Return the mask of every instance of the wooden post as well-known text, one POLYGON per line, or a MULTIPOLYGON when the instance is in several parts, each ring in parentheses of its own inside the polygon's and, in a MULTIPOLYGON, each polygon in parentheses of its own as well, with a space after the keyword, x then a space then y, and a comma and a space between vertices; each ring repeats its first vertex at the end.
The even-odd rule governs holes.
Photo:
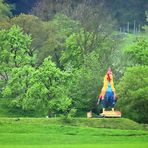
POLYGON ((127 24, 127 33, 129 33, 129 21, 127 24))
POLYGON ((137 33, 136 32, 136 21, 134 19, 134 25, 133 34, 137 33))
POLYGON ((140 26, 141 27, 139 24, 138 29, 138 34, 140 34, 141 30, 140 26))

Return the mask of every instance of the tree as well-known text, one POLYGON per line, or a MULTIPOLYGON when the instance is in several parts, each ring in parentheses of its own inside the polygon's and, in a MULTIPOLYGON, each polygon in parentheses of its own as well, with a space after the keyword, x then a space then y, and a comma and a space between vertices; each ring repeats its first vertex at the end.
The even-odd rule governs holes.
POLYGON ((12 16, 11 9, 12 11, 12 6, 5 3, 4 4, 4 0, 0 0, 0 21, 1 21, 11 16, 12 16))
POLYGON ((31 49, 29 47, 31 43, 31 37, 27 35, 22 32, 21 28, 17 27, 18 26, 14 26, 8 30, 1 30, 0 33, 0 71, 1 81, 4 81, 5 84, 8 81, 10 72, 11 72, 12 68, 24 66, 24 65, 29 64, 29 65, 34 63, 34 59, 33 55, 30 55, 30 51, 31 49))
POLYGON ((43 1, 39 1, 37 5, 34 8, 33 6, 32 13, 33 15, 37 16, 43 20, 48 21, 53 19, 54 15, 55 15, 64 11, 65 13, 65 11, 68 12, 73 9, 72 8, 72 7, 74 3, 70 0, 69 1, 67 0, 42 0, 43 1))
MULTIPOLYGON (((13 100, 13 98, 19 98, 18 100, 19 100, 17 105, 20 106, 20 98, 22 98, 24 97, 24 92, 27 90, 28 86, 28 79, 24 78, 27 77, 29 75, 33 68, 31 67, 33 66, 35 62, 34 55, 33 56, 30 52, 31 37, 28 35, 23 33, 21 28, 17 26, 12 26, 10 29, 6 30, 1 30, 0 33, 0 81, 1 92, 5 98, 8 96, 9 96, 9 98, 13 100)), ((15 101, 11 101, 14 103, 15 103, 15 101)))
POLYGON ((68 86, 69 90, 69 95, 71 99, 72 97, 72 102, 73 106, 77 108, 80 111, 92 110, 96 107, 96 103, 98 92, 98 88, 102 85, 97 83, 100 81, 101 75, 100 61, 100 56, 96 45, 94 48, 90 49, 90 45, 92 48, 92 42, 90 42, 94 39, 92 38, 92 34, 88 32, 84 34, 83 33, 84 30, 80 30, 82 31, 78 33, 75 33, 69 37, 66 41, 66 48, 63 52, 62 54, 61 61, 64 66, 64 69, 67 71, 72 72, 72 76, 71 81, 68 86), (86 36, 87 38, 87 43, 86 40, 86 36))
POLYGON ((56 67, 56 64, 51 61, 51 57, 49 57, 45 59, 43 63, 39 68, 37 76, 39 81, 44 84, 44 85, 48 91, 48 97, 47 95, 49 115, 53 113, 62 113, 68 111, 69 108, 71 104, 71 100, 68 95, 67 82, 68 84, 69 77, 70 77, 68 73, 60 70, 60 69, 56 67))
POLYGON ((83 27, 88 31, 89 30, 96 32, 99 30, 99 27, 103 27, 105 29, 109 31, 112 30, 114 24, 110 16, 111 15, 108 15, 106 10, 104 7, 103 2, 97 2, 94 0, 84 0, 80 1, 68 0, 55 0, 57 1, 51 0, 43 0, 39 2, 37 6, 33 8, 32 13, 37 16, 44 20, 49 21, 47 20, 52 20, 52 19, 57 13, 63 14, 75 20, 80 22, 83 27))
POLYGON ((109 0, 111 1, 106 0, 104 1, 105 3, 106 9, 108 9, 108 10, 114 19, 115 18, 117 20, 118 24, 119 27, 123 27, 125 29, 128 22, 129 22, 130 28, 130 29, 134 29, 133 28, 134 21, 136 21, 136 27, 139 28, 139 25, 142 26, 145 24, 146 24, 145 15, 145 11, 147 11, 147 4, 148 4, 147 0, 128 0, 124 1, 120 0, 109 0))
POLYGON ((12 68, 12 70, 9 74, 9 78, 10 77, 5 88, 3 90, 3 97, 5 98, 9 98, 11 100, 9 106, 13 108, 14 107, 16 107, 20 109, 22 108, 25 109, 28 102, 26 102, 26 94, 28 91, 28 90, 32 85, 31 81, 30 81, 33 76, 34 72, 35 74, 35 69, 29 65, 26 65, 24 66, 12 68))
POLYGON ((51 61, 51 57, 47 57, 44 61, 42 65, 36 69, 31 66, 32 65, 27 65, 20 67, 13 68, 10 74, 10 77, 6 86, 3 90, 3 96, 4 98, 8 98, 10 102, 9 107, 11 108, 15 108, 19 110, 28 111, 32 111, 37 112, 40 114, 45 115, 49 114, 49 115, 57 113, 67 113, 69 109, 71 104, 71 100, 68 96, 67 93, 67 89, 65 85, 65 79, 69 76, 64 72, 60 71, 60 69, 56 68, 56 65, 51 61))
POLYGON ((124 75, 120 81, 117 88, 118 88, 118 91, 117 91, 120 98, 118 103, 118 107, 120 108, 123 115, 123 116, 134 120, 138 122, 144 123, 148 123, 148 116, 147 114, 148 110, 147 106, 148 106, 148 86, 148 78, 147 80, 148 67, 146 66, 138 66, 134 67, 131 67, 126 69, 126 71, 124 75))
POLYGON ((54 32, 54 36, 52 36, 53 41, 51 44, 50 41, 51 39, 49 38, 44 47, 43 46, 45 52, 46 50, 48 54, 50 51, 50 56, 51 54, 54 61, 55 61, 58 67, 62 69, 63 67, 60 61, 61 55, 61 53, 64 49, 65 51, 65 44, 66 40, 72 33, 77 32, 80 30, 80 24, 78 22, 71 19, 65 15, 61 14, 58 14, 54 16, 53 20, 48 23, 51 23, 54 27, 55 31, 54 32), (51 49, 49 52, 49 43, 51 46, 50 45, 51 49))
MULTIPOLYGON (((90 69, 85 69, 81 68, 81 69, 74 70, 72 73, 72 76, 71 81, 70 81, 68 86, 67 87, 69 91, 69 96, 72 100, 72 104, 73 108, 76 108, 79 113, 84 112, 91 110, 95 110, 96 108, 96 104, 98 93, 98 89, 99 83, 98 85, 99 77, 98 79, 99 70, 98 72, 96 68, 95 70, 97 71, 88 70, 90 69)), ((98 65, 97 69, 99 67, 98 65)))
MULTIPOLYGON (((148 66, 147 68, 148 62, 147 58, 148 54, 148 44, 147 39, 144 32, 144 35, 136 36, 130 35, 126 35, 126 39, 125 37, 122 46, 123 52, 127 60, 126 63, 126 67, 125 72, 118 84, 117 91, 119 94, 119 98, 118 106, 121 110, 124 116, 134 120, 138 122, 144 123, 148 123, 148 117, 146 113, 147 111, 148 99, 147 101, 148 93, 147 95, 148 86, 147 88, 148 83, 147 78, 148 66)), ((146 30, 146 25, 145 28, 146 30)))
POLYGON ((43 62, 44 58, 48 56, 51 52, 53 49, 53 44, 55 44, 55 38, 54 36, 55 30, 52 24, 51 26, 51 23, 45 22, 44 22, 40 19, 39 18, 32 15, 20 14, 21 15, 11 18, 8 22, 7 20, 0 23, 1 28, 9 29, 10 28, 14 25, 21 27, 26 34, 31 35, 32 39, 32 41, 30 51, 30 55, 36 54, 37 56, 37 65, 41 64, 43 62), (49 47, 49 43, 50 45, 50 50, 49 47), (48 43, 48 47, 47 49, 47 45, 48 43))
POLYGON ((66 41, 66 47, 62 54, 61 61, 66 67, 67 63, 69 65, 76 68, 81 67, 86 65, 87 61, 85 60, 85 56, 89 56, 89 54, 93 53, 94 55, 95 53, 98 58, 98 63, 102 68, 101 67, 101 72, 104 76, 104 72, 106 72, 106 70, 110 65, 114 65, 114 62, 116 61, 113 60, 119 48, 117 44, 118 40, 119 39, 114 39, 114 36, 112 35, 108 36, 104 35, 107 33, 103 33, 97 34, 93 32, 89 32, 82 28, 79 33, 73 33, 66 41))
POLYGON ((148 42, 146 38, 147 37, 142 36, 138 37, 135 37, 131 39, 128 37, 127 36, 127 40, 131 40, 127 42, 130 42, 125 44, 128 44, 124 47, 124 49, 125 47, 124 52, 131 62, 132 67, 134 65, 148 65, 148 58, 147 60, 148 52, 148 42))
POLYGON ((110 59, 115 52, 113 52, 117 49, 117 45, 116 43, 117 39, 114 39, 112 35, 113 27, 114 24, 115 26, 115 23, 107 13, 107 12, 104 7, 103 2, 102 3, 98 3, 97 1, 84 0, 74 5, 74 6, 70 13, 66 13, 62 12, 63 13, 75 20, 79 22, 81 26, 80 31, 72 34, 66 41, 66 47, 63 51, 63 53, 61 59, 62 63, 65 64, 64 62, 72 62, 74 67, 78 67, 84 64, 84 57, 93 51, 95 51, 99 58, 99 64, 103 67, 102 72, 103 73, 109 66, 112 61, 110 59))

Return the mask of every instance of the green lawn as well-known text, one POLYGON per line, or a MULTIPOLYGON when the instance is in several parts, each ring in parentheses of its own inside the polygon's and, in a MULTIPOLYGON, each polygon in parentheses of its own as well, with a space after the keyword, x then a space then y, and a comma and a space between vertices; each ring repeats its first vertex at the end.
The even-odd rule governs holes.
MULTIPOLYGON (((14 119, 0 118, 0 148, 39 148, 43 147, 47 148, 51 147, 52 148, 100 148, 98 147, 105 148, 117 148, 115 147, 123 148, 127 147, 128 148, 144 148, 148 147, 148 132, 146 129, 140 130, 133 130, 113 129, 101 128, 91 127, 83 125, 90 121, 91 123, 94 119, 84 119, 84 121, 80 118, 79 125, 71 125, 72 123, 64 125, 66 124, 57 120, 49 119, 23 119, 17 120, 19 119, 14 119), (80 126, 80 121, 84 124, 81 125, 80 126)), ((95 119, 97 122, 102 122, 109 119, 95 119)), ((116 120, 117 119, 113 119, 109 121, 116 120)), ((125 119, 121 119, 121 121, 123 120, 125 119)))
POLYGON ((20 145, 22 146, 18 145, 0 145, 1 148, 147 148, 148 146, 148 144, 83 144, 85 145, 81 144, 71 145, 65 145, 62 144, 58 145, 20 145))

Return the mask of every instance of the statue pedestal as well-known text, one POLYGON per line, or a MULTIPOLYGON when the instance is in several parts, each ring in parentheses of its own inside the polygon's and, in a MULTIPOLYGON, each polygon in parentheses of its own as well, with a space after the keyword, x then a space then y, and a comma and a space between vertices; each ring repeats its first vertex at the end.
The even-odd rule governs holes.
POLYGON ((105 111, 99 115, 103 116, 101 117, 109 117, 112 118, 110 117, 116 118, 120 118, 121 116, 121 112, 119 111, 105 111))

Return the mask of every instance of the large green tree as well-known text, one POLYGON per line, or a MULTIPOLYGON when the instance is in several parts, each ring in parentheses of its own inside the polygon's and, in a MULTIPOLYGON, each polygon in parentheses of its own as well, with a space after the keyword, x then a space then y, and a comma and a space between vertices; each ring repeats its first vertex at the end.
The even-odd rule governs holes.
POLYGON ((18 26, 14 26, 9 30, 1 30, 0 33, 0 71, 1 81, 5 81, 6 82, 9 78, 9 73, 11 72, 12 68, 16 67, 20 67, 27 64, 33 64, 34 62, 34 60, 33 56, 30 56, 30 51, 29 47, 31 43, 31 37, 25 34, 23 34, 21 28, 17 27, 18 26))
POLYGON ((51 115, 57 113, 63 113, 68 110, 71 104, 71 99, 68 97, 65 84, 65 80, 68 75, 60 70, 60 69, 56 68, 56 65, 52 62, 50 57, 49 57, 44 60, 44 61, 42 65, 37 69, 36 69, 31 66, 27 65, 17 68, 13 68, 12 72, 10 74, 10 78, 7 85, 3 91, 3 94, 4 98, 8 98, 10 102, 9 107, 11 108, 15 108, 19 110, 30 111, 38 112, 38 113, 46 115, 51 115))
POLYGON ((148 67, 148 62, 147 58, 148 54, 148 45, 147 38, 143 36, 137 36, 139 37, 131 36, 127 36, 126 42, 124 46, 123 47, 125 55, 129 61, 125 62, 127 63, 127 68, 126 66, 125 72, 118 85, 117 90, 118 88, 119 98, 120 98, 118 104, 123 114, 123 116, 130 118, 136 121, 146 123, 148 122, 148 118, 146 113, 147 111, 148 99, 147 101, 148 91, 148 86, 147 88, 148 83, 147 78, 148 67))
POLYGON ((51 23, 44 22, 37 17, 32 15, 21 14, 18 16, 14 17, 9 20, 4 21, 0 22, 0 24, 1 28, 8 29, 12 27, 13 25, 17 25, 17 26, 21 27, 26 34, 31 35, 32 39, 30 53, 32 56, 34 53, 37 54, 38 60, 37 59, 37 64, 41 64, 45 57, 47 57, 52 50, 53 50, 53 46, 51 46, 55 44, 55 39, 54 34, 55 30, 51 24, 51 23), (50 50, 49 47, 45 49, 45 46, 46 48, 48 43, 48 46, 50 43, 50 50))
POLYGON ((147 109, 148 103, 148 82, 147 75, 148 71, 148 67, 146 66, 135 66, 137 67, 132 67, 127 69, 119 84, 117 88, 118 88, 119 100, 118 105, 120 109, 122 112, 123 116, 134 120, 138 122, 147 123, 148 123, 148 114, 147 116, 148 108, 147 109))
POLYGON ((31 36, 23 33, 20 27, 14 26, 7 30, 1 30, 0 35, 1 44, 0 45, 1 58, 0 60, 1 64, 0 69, 1 79, 0 79, 2 99, 7 99, 7 104, 10 110, 14 109, 21 111, 28 111, 39 112, 45 115, 49 114, 58 113, 66 113, 70 110, 71 106, 71 100, 68 95, 68 90, 67 88, 68 80, 71 74, 63 71, 56 67, 56 63, 52 62, 51 57, 46 58, 42 64, 38 68, 34 67, 34 60, 35 56, 30 55, 31 36))

